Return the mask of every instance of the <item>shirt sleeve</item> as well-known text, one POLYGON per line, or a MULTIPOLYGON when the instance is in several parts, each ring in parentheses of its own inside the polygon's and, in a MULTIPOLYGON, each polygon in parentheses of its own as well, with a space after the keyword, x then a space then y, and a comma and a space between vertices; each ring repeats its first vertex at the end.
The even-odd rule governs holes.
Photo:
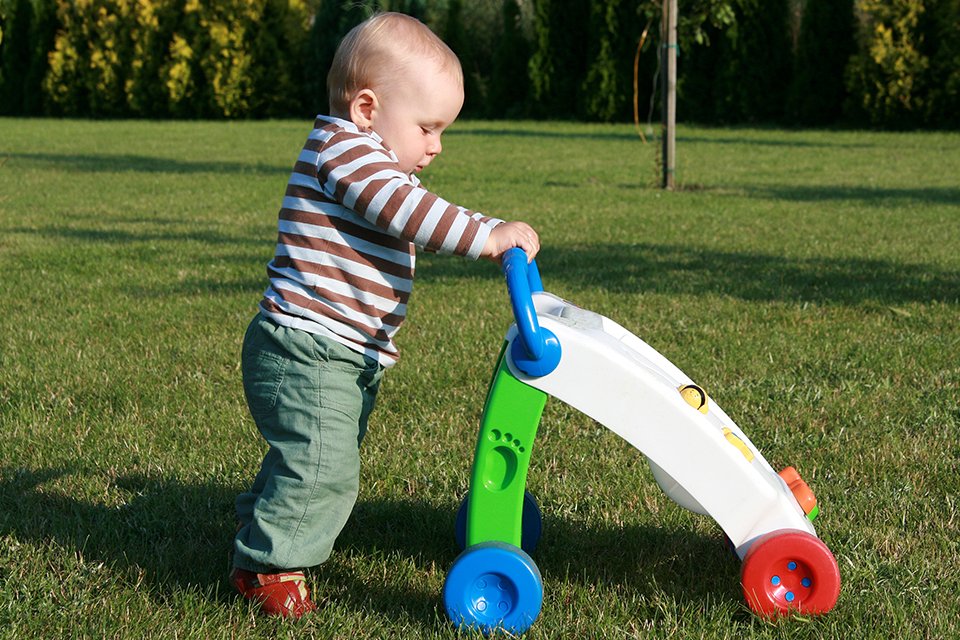
POLYGON ((391 235, 408 241, 427 251, 478 258, 493 227, 501 221, 453 204, 420 186, 419 180, 402 172, 393 154, 369 135, 344 131, 331 136, 319 151, 317 162, 318 180, 325 194, 391 235))

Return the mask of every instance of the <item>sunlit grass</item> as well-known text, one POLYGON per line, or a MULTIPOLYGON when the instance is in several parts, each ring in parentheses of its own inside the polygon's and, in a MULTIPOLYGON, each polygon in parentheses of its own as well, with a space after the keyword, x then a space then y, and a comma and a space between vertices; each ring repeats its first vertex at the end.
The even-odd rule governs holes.
MULTIPOLYGON (((828 617, 767 623, 750 615, 739 594, 738 569, 713 521, 682 511, 661 494, 637 451, 577 412, 554 400, 544 414, 528 484, 543 508, 545 531, 536 559, 546 582, 544 608, 530 638, 730 638, 957 637, 960 447, 960 135, 680 128, 678 192, 656 190, 655 146, 642 144, 630 126, 470 122, 456 125, 444 138, 445 153, 422 179, 450 200, 502 217, 527 219, 541 231, 544 247, 539 262, 547 289, 618 321, 654 346, 706 388, 776 467, 795 464, 817 493, 823 507, 817 530, 838 558, 844 582, 839 604, 828 617)), ((452 534, 454 515, 467 481, 484 393, 510 314, 502 280, 492 264, 421 255, 408 324, 399 336, 404 359, 387 375, 364 449, 362 498, 329 563, 310 573, 322 612, 296 626, 257 617, 226 585, 234 497, 252 479, 263 449, 244 405, 238 367, 240 340, 265 284, 280 196, 310 122, 187 123, 0 120, 0 294, 0 637, 234 637, 453 638, 439 599, 444 576, 457 553, 452 534)))

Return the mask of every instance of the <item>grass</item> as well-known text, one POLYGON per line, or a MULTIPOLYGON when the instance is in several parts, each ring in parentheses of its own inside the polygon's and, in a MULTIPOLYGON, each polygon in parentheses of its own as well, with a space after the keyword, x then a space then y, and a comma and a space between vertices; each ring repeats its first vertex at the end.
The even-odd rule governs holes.
MULTIPOLYGON (((555 400, 544 414, 529 482, 543 509, 545 530, 536 558, 545 579, 545 602, 529 638, 725 638, 960 637, 956 594, 960 589, 960 359, 960 134, 882 133, 680 128, 678 192, 655 189, 655 145, 642 145, 629 126, 467 122, 446 134, 444 155, 423 179, 443 196, 492 214, 529 221, 541 231, 544 247, 539 260, 547 289, 616 320, 657 348, 707 389, 776 467, 795 463, 821 499, 818 532, 836 554, 844 580, 840 600, 830 616, 769 622, 752 617, 739 595, 738 570, 712 520, 676 508, 657 488, 642 456, 605 429, 555 400)), ((297 625, 259 618, 232 594, 224 580, 233 528, 232 501, 254 475, 263 449, 244 405, 238 369, 239 342, 265 283, 265 264, 272 254, 279 197, 310 122, 94 122, 0 119, 0 295, 0 637, 453 638, 438 596, 455 551, 453 517, 467 481, 486 382, 511 315, 502 282, 492 264, 421 255, 410 317, 398 340, 405 356, 386 378, 365 449, 361 499, 330 561, 310 574, 323 612, 297 625)))

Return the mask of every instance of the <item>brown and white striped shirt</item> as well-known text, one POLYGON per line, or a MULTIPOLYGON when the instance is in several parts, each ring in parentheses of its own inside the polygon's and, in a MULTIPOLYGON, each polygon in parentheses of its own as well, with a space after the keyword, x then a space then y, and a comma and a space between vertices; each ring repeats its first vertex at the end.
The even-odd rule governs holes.
POLYGON ((416 177, 402 173, 396 156, 376 133, 360 131, 352 122, 319 115, 290 176, 279 217, 276 255, 267 267, 270 283, 260 304, 261 312, 279 324, 326 336, 389 366, 395 363, 399 354, 393 339, 404 319, 413 282, 416 248, 477 259, 492 228, 501 222, 450 203, 423 188, 416 177))

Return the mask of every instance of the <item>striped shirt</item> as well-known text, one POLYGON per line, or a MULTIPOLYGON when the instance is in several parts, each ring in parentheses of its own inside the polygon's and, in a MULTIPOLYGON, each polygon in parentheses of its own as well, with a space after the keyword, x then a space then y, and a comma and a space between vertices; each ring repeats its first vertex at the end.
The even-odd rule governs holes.
POLYGON ((279 215, 276 254, 267 267, 270 282, 259 305, 262 313, 279 324, 326 336, 389 367, 400 357, 393 338, 404 320, 413 282, 416 246, 432 252, 478 258, 492 228, 500 221, 449 203, 423 188, 415 176, 402 173, 396 156, 375 132, 362 132, 351 122, 319 115, 290 176, 279 215))

